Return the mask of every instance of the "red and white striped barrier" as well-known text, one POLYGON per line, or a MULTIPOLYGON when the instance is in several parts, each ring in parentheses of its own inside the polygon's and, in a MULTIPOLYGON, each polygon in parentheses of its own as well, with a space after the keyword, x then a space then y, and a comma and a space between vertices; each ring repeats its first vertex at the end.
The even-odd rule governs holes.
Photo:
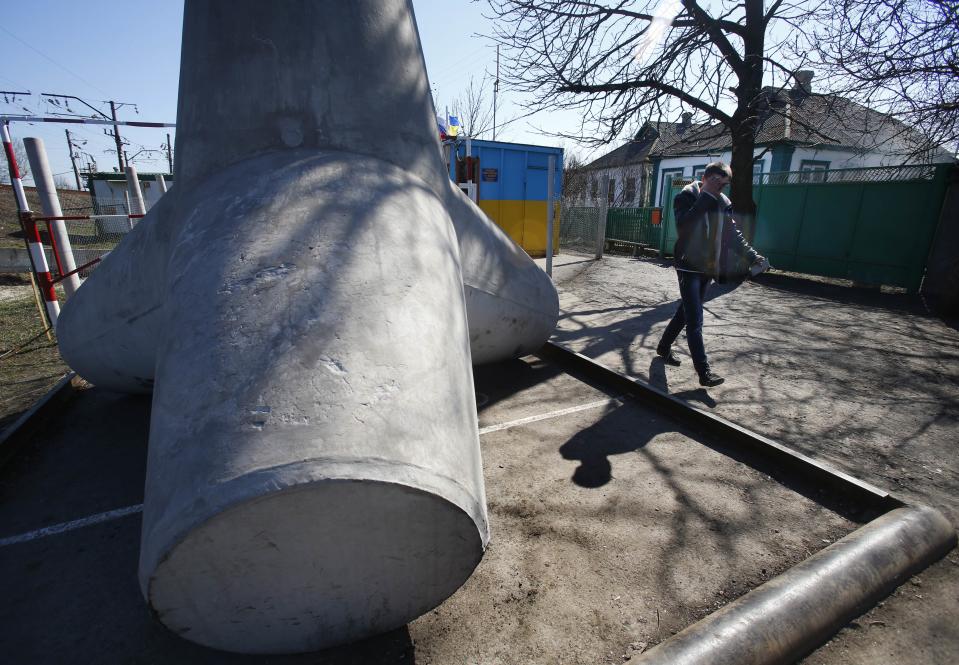
POLYGON ((50 326, 55 328, 60 309, 55 290, 54 284, 42 246, 38 229, 30 211, 23 186, 9 131, 8 122, 2 121, 0 127, 4 148, 10 171, 11 181, 16 197, 21 218, 21 224, 26 236, 30 256, 37 282, 45 303, 46 311, 50 326))
POLYGON ((115 121, 111 119, 83 118, 67 118, 51 116, 7 115, 0 115, 0 122, 4 123, 13 122, 39 122, 81 124, 112 125, 159 128, 164 127, 176 127, 175 123, 164 123, 137 121, 115 121))
POLYGON ((39 287, 45 303, 47 313, 51 326, 55 328, 60 309, 54 285, 54 281, 49 269, 37 225, 30 212, 21 213, 21 220, 27 237, 30 256, 34 265, 39 287))

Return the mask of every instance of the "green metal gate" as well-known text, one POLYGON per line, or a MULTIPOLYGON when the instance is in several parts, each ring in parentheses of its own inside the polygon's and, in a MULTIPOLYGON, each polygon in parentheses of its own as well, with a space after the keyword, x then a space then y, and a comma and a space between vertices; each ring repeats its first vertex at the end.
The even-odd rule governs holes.
POLYGON ((652 225, 652 214, 653 208, 608 208, 605 239, 610 240, 618 240, 632 242, 655 248, 661 247, 661 225, 652 225))
MULTIPOLYGON (((885 167, 826 171, 765 174, 753 191, 757 212, 753 245, 777 268, 801 273, 849 279, 870 283, 903 287, 912 292, 918 291, 938 221, 950 165, 926 165, 909 167, 885 167)), ((670 253, 676 238, 675 223, 671 205, 667 206, 664 215, 665 234, 660 247, 662 253, 670 253)), ((672 190, 672 197, 681 189, 681 185, 672 190)))

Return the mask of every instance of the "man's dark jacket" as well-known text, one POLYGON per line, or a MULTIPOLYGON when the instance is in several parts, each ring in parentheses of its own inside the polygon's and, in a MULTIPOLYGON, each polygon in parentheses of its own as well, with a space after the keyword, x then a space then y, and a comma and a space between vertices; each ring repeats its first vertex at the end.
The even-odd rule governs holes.
POLYGON ((758 254, 746 241, 732 218, 731 201, 722 193, 718 199, 700 190, 701 183, 697 181, 685 187, 675 198, 673 203, 678 237, 674 249, 675 264, 677 269, 705 273, 721 282, 729 280, 741 280, 748 274, 750 265, 757 259, 758 254), (722 233, 719 256, 716 256, 716 234, 722 219, 722 233))

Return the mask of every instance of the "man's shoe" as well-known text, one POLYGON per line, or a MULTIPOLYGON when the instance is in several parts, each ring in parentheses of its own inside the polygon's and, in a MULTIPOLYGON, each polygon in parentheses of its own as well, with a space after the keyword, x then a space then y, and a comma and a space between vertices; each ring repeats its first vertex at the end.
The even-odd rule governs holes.
POLYGON ((666 364, 677 367, 681 365, 681 361, 671 349, 662 350, 664 349, 657 348, 656 352, 659 357, 663 358, 666 364))
POLYGON ((709 370, 699 376, 699 382, 701 386, 710 387, 717 386, 724 383, 725 379, 721 377, 709 370))

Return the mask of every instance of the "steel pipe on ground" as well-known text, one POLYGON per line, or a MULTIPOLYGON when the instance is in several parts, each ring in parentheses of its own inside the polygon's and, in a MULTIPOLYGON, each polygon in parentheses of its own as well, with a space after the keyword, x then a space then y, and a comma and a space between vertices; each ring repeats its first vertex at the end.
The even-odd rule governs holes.
POLYGON ((781 575, 660 644, 636 660, 640 665, 775 665, 792 663, 821 644, 851 620, 873 605, 909 577, 942 557, 956 545, 956 533, 952 526, 939 512, 923 505, 896 509, 881 516, 781 575))

